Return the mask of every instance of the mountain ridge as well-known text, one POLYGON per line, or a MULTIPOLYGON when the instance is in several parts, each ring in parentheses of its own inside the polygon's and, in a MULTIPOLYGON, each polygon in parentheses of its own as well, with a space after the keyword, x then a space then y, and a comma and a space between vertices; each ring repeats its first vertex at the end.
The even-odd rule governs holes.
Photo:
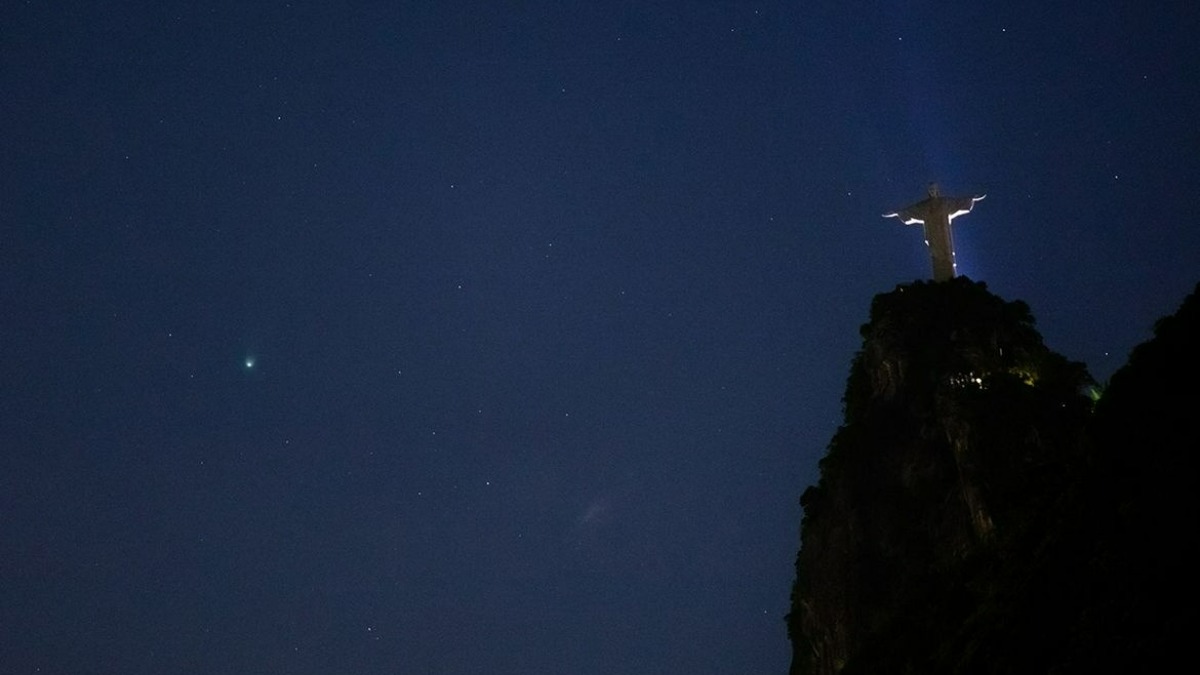
MULTIPOLYGON (((821 463, 821 479, 801 496, 804 513, 788 629, 793 645, 792 674, 911 672, 933 673, 1084 672, 1086 664, 1122 662, 1135 670, 1154 660, 1142 648, 1120 647, 1125 636, 1155 632, 1120 618, 1151 607, 1156 587, 1142 583, 1140 561, 1127 547, 1148 545, 1139 532, 1162 524, 1159 509, 1173 509, 1171 518, 1190 518, 1195 506, 1172 502, 1146 506, 1161 495, 1131 478, 1143 470, 1160 481, 1178 480, 1195 463, 1174 439, 1198 437, 1189 410, 1199 409, 1195 392, 1147 407, 1166 370, 1200 374, 1192 344, 1200 344, 1195 292, 1176 316, 1159 322, 1155 339, 1135 349, 1128 366, 1115 373, 1103 396, 1084 366, 1046 348, 1026 303, 995 297, 982 283, 961 277, 943 282, 916 282, 874 297, 869 322, 862 327, 863 346, 853 359, 843 401, 845 418, 821 463), (1110 588, 1125 588, 1119 598, 1100 601, 1110 588), (1163 433, 1139 434, 1147 423, 1163 433), (1113 503, 1114 493, 1128 498, 1124 506, 1113 503)), ((1164 562, 1153 577, 1178 580, 1182 570, 1164 562)), ((1174 500, 1188 493, 1180 485, 1174 500)))

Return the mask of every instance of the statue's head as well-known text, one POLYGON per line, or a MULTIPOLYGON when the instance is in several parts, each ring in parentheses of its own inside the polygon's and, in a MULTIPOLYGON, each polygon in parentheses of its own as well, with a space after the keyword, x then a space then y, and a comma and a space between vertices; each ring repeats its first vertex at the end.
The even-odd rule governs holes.
POLYGON ((928 186, 928 195, 932 198, 936 198, 940 196, 940 192, 938 184, 935 182, 931 182, 928 186))

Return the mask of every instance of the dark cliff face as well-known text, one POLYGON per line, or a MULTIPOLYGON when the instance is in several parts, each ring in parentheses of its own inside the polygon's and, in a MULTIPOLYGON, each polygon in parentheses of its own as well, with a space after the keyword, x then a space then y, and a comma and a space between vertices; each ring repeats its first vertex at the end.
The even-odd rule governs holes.
MULTIPOLYGON (((1080 590, 1076 603, 1080 608, 1059 672, 1093 672, 1158 673, 1178 670, 1178 663, 1193 660, 1195 608, 1200 595, 1195 566, 1197 507, 1196 484, 1200 450, 1200 284, 1175 313, 1157 322, 1154 338, 1134 349, 1126 366, 1114 374, 1102 398, 1098 401, 1091 427, 1091 461, 1081 493, 1078 516, 1068 531, 1087 538, 1083 556, 1060 545, 1057 558, 1071 561, 1070 572, 1080 590)), ((1049 538, 1052 546, 1067 538, 1063 537, 1049 538)))
POLYGON ((970 571, 1025 537, 1032 518, 1049 507, 1081 462, 1081 434, 1092 404, 1086 394, 1092 382, 1083 368, 1046 349, 1026 305, 992 296, 984 285, 960 277, 944 283, 915 283, 875 297, 862 348, 853 363, 844 400, 846 417, 821 464, 821 481, 802 496, 805 513, 789 629, 794 645, 793 673, 852 673, 881 655, 909 654, 918 672, 932 664, 925 657, 979 599, 970 585, 970 571))
POLYGON ((961 278, 947 282, 904 286, 876 298, 846 387, 844 421, 821 464, 821 481, 801 496, 805 512, 788 628, 795 649, 791 673, 1026 673, 1161 672, 1183 656, 1198 588, 1190 564, 1197 510, 1192 490, 1200 432, 1200 286, 1176 315, 1158 323, 1155 339, 1138 347, 1101 397, 1083 368, 1045 349, 1024 303, 999 300, 982 285, 961 278))

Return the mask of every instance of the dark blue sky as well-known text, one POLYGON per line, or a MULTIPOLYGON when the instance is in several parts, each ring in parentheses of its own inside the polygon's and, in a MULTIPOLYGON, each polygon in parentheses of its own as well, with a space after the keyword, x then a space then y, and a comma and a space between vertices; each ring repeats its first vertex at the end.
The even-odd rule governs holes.
POLYGON ((790 653, 784 628, 801 512, 797 502, 839 420, 842 387, 873 294, 930 274, 921 232, 879 215, 921 199, 930 179, 950 193, 989 195, 955 226, 959 271, 1031 306, 1049 345, 1105 378, 1200 279, 1199 10, 1177 3, 1150 11, 1122 2, 1043 3, 823 2, 530 2, 8 3, 0 13, 0 541, 0 663, 8 673, 785 673, 790 653))

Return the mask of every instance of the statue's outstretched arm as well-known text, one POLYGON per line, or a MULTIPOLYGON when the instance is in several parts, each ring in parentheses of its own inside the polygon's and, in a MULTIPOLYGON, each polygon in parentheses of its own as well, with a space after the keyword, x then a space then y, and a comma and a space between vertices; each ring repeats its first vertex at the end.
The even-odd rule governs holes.
POLYGON ((949 209, 947 214, 950 220, 970 212, 973 208, 976 202, 980 201, 986 197, 986 195, 969 197, 949 199, 945 201, 949 209))
POLYGON ((911 224, 924 223, 921 219, 912 217, 903 212, 895 212, 893 213, 883 214, 883 218, 892 218, 894 217, 900 219, 905 224, 911 224))

